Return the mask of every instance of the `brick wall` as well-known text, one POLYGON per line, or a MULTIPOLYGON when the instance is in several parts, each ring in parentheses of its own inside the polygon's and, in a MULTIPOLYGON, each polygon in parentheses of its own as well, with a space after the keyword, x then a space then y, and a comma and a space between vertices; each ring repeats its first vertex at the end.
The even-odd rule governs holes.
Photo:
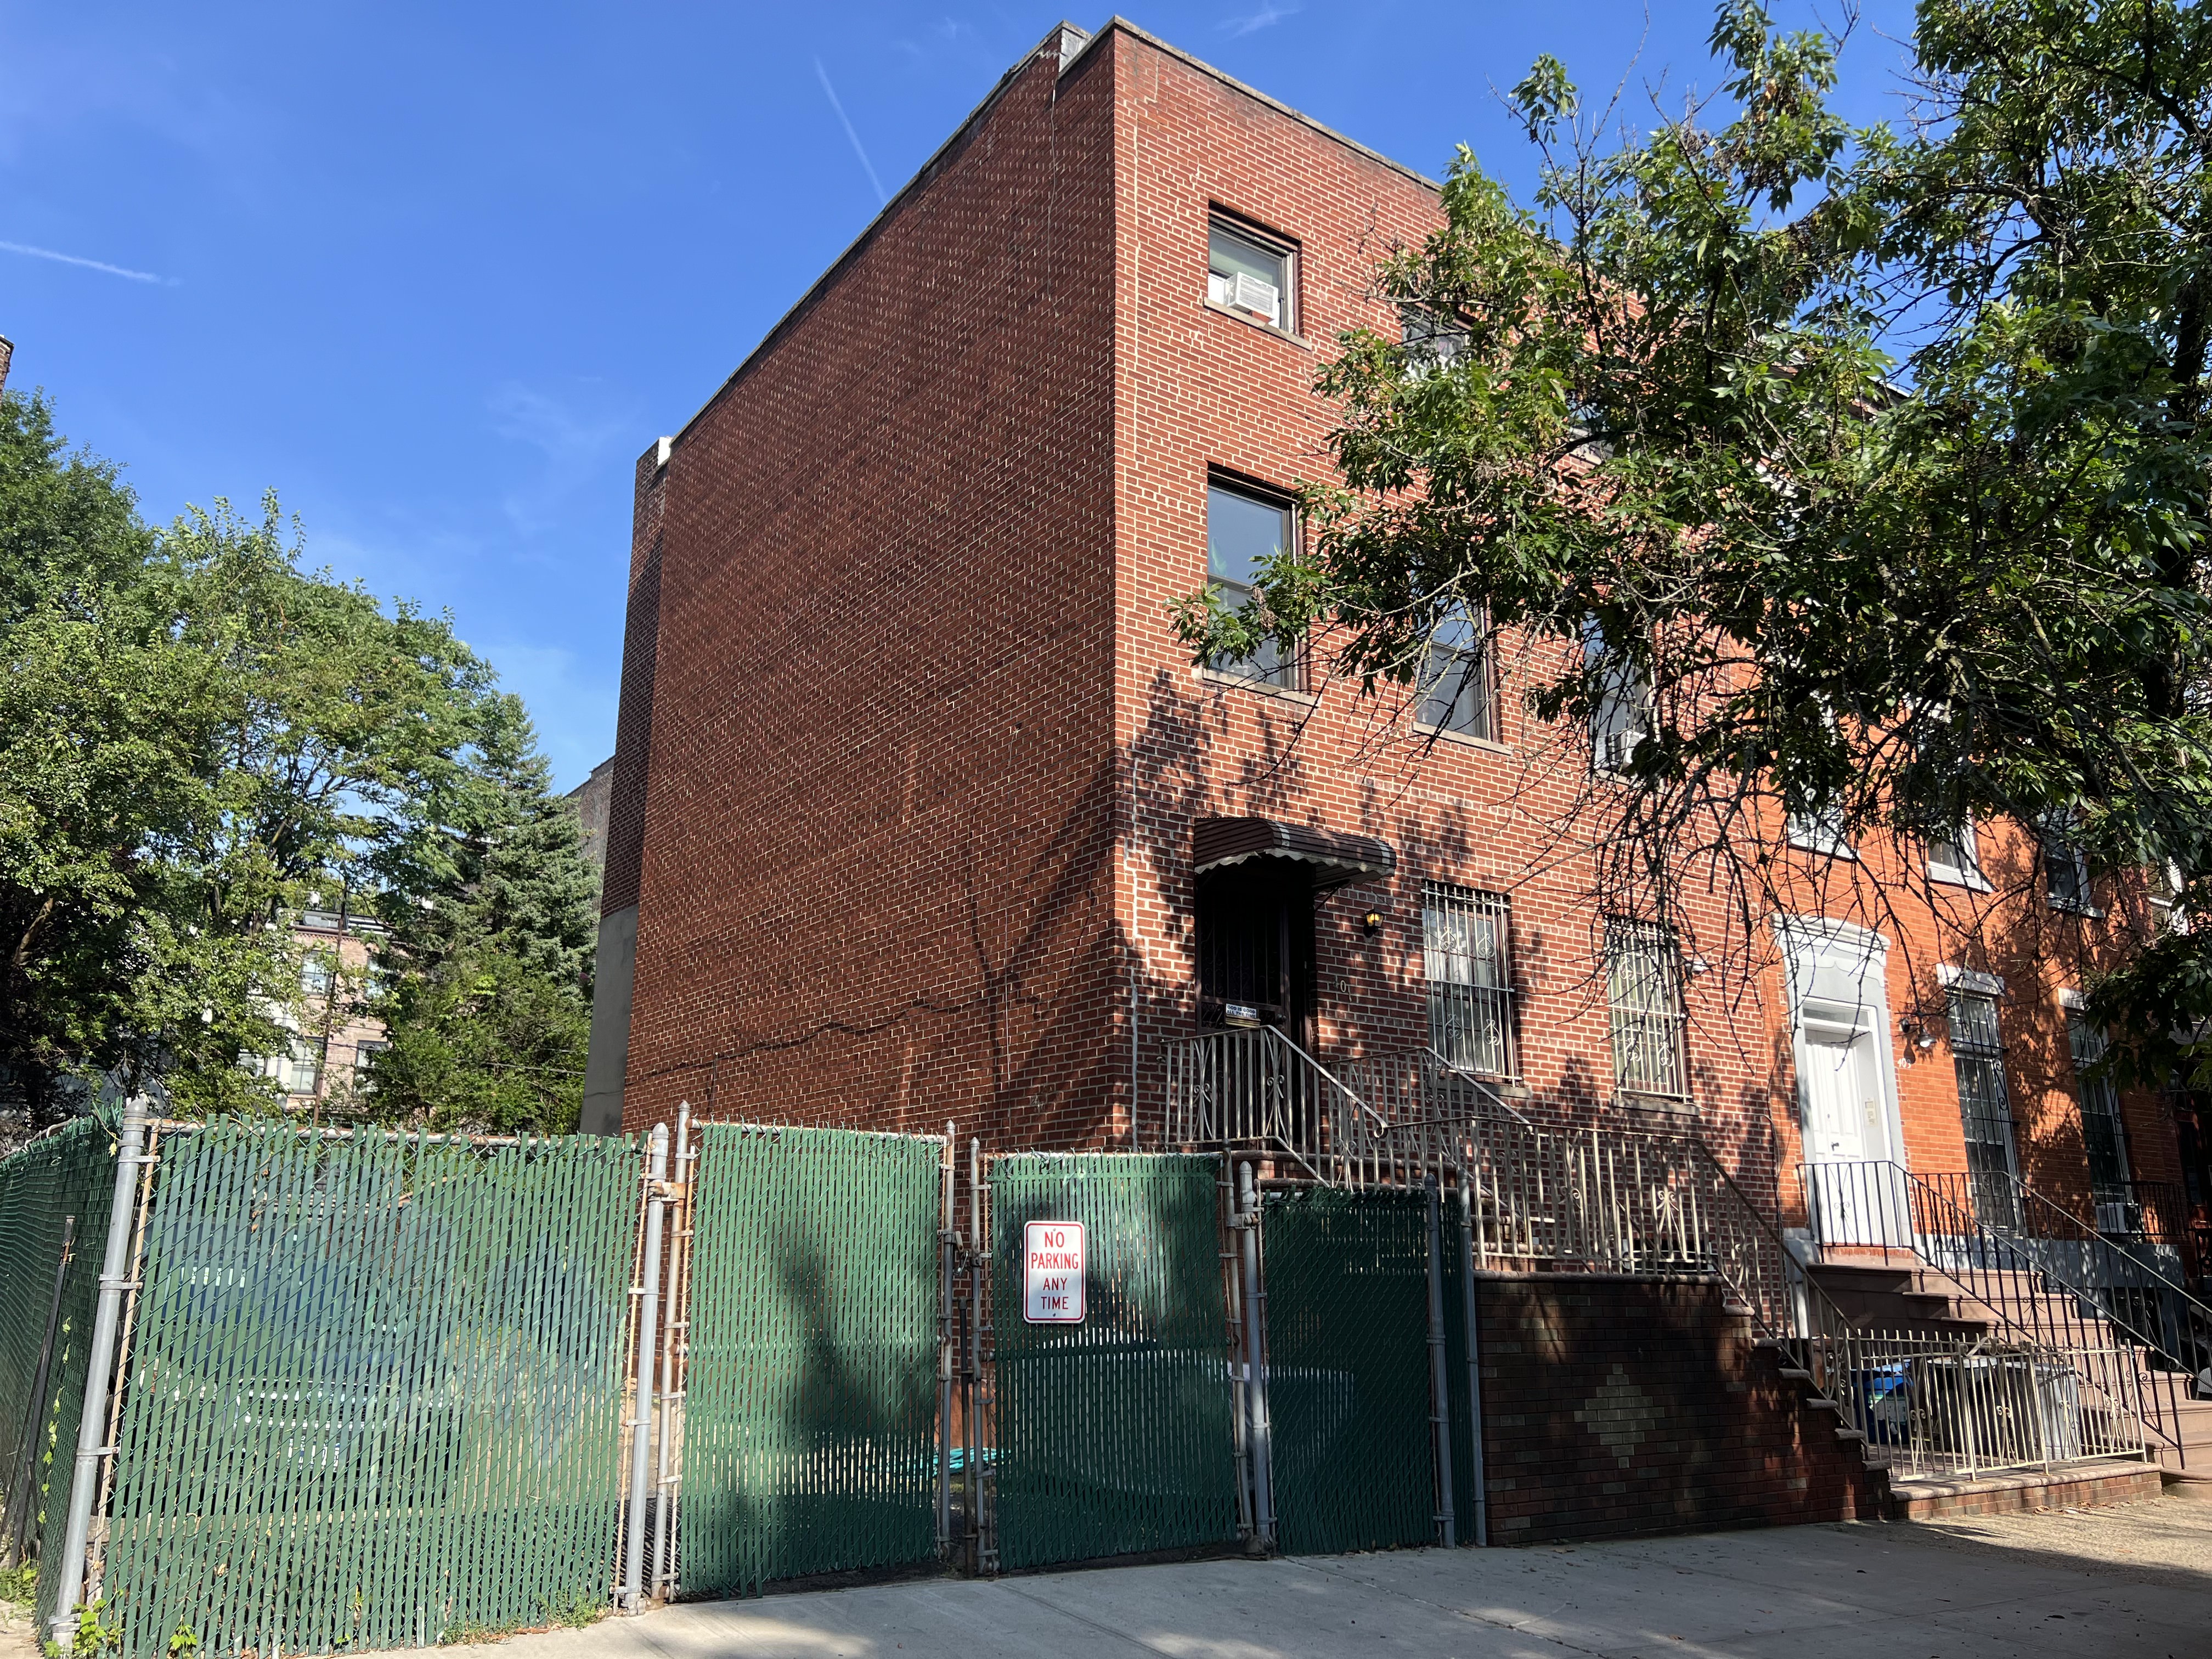
POLYGON ((1720 1528, 1880 1517, 1884 1483, 1867 1471, 1855 1446, 1835 1439, 1833 1412, 1808 1410, 1771 1351, 1756 1348, 1747 1318, 1724 1311, 1720 1287, 1707 1283, 1620 1279, 1583 1275, 1483 1276, 1479 1279, 1490 1534, 1493 1544, 1553 1542, 1720 1528))
POLYGON ((997 1142, 1052 1138, 1054 1115, 1095 1121, 1107 1090, 1111 907, 1111 94, 1103 64, 1060 78, 1056 32, 676 441, 665 477, 635 997, 623 1116, 633 1126, 670 1115, 680 1097, 715 1114, 940 1128, 948 1118, 997 1142))

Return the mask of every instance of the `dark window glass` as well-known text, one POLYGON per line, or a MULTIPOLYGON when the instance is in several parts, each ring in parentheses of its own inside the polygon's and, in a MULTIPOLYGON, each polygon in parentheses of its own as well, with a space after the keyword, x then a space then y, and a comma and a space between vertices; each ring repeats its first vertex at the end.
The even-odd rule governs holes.
MULTIPOLYGON (((1294 515, 1289 506, 1216 483, 1209 486, 1207 503, 1208 580, 1231 608, 1248 603, 1263 563, 1292 545, 1294 515)), ((1271 639, 1248 658, 1217 658, 1211 665, 1216 671, 1295 690, 1296 655, 1271 639)))

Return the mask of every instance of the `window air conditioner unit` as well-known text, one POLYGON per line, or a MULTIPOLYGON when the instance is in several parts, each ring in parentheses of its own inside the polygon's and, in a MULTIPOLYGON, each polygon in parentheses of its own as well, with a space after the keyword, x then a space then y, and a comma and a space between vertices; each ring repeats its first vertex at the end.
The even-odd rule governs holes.
POLYGON ((1646 734, 1640 730, 1627 729, 1605 732, 1600 746, 1600 764, 1607 769, 1617 769, 1627 766, 1646 734))
POLYGON ((1237 272, 1226 284, 1228 305, 1265 319, 1269 323, 1279 323, 1280 291, 1273 285, 1259 279, 1246 272, 1237 272))

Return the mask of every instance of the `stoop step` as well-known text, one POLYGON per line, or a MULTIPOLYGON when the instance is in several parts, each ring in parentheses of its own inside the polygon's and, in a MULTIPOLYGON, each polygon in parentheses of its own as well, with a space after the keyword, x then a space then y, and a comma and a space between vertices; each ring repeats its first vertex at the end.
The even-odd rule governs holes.
POLYGON ((1891 1476, 1885 1518, 1895 1521, 1930 1521, 2059 1509, 2081 1509, 2128 1503, 2159 1497, 2162 1490, 2160 1469, 2155 1463, 2117 1461, 2079 1465, 2047 1473, 2024 1471, 1974 1478, 1931 1477, 1905 1479, 1891 1476))

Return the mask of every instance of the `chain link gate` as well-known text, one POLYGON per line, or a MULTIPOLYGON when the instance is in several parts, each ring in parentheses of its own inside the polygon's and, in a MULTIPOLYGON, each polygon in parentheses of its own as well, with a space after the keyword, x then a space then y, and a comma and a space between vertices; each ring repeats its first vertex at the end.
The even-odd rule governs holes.
POLYGON ((1330 1553, 1433 1543, 1438 1533, 1431 1363, 1427 1199, 1419 1192, 1302 1188, 1265 1192, 1261 1206, 1267 1408, 1272 1422, 1272 1479, 1278 1542, 1289 1553, 1330 1553))
POLYGON ((624 1324, 639 1171, 637 1150, 617 1140, 564 1139, 487 1147, 368 1132, 338 1137, 225 1122, 162 1138, 121 1398, 112 1514, 94 1569, 126 1655, 151 1659, 185 1626, 208 1652, 323 1651, 413 1645, 523 1626, 605 1602, 616 1527, 624 1324))
POLYGON ((929 1560, 937 1543, 941 1139, 843 1130, 710 1124, 702 1129, 684 1392, 682 1583, 685 1594, 757 1594, 769 1580, 929 1560))
POLYGON ((995 1537, 997 1565, 1012 1568, 1237 1541, 1240 1519, 1220 1250, 1218 1159, 1179 1154, 1018 1154, 992 1160, 989 1197, 995 1310, 995 1537), (1081 1323, 1030 1323, 1024 1316, 1024 1232, 1030 1221, 1081 1222, 1086 1231, 1085 1310, 1081 1323))

